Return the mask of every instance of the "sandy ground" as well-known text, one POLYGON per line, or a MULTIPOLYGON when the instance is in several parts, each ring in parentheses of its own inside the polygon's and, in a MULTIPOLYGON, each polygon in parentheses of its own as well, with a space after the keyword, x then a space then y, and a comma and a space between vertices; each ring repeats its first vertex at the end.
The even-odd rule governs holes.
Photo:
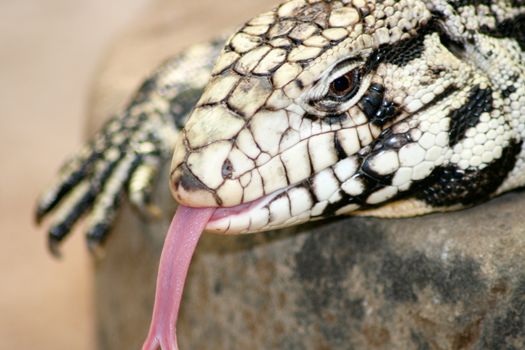
POLYGON ((62 160, 77 149, 82 139, 88 89, 98 62, 114 37, 145 5, 146 0, 25 0, 9 1, 0 1, 0 254, 0 349, 92 349, 94 343, 89 271, 91 267, 80 234, 65 244, 62 262, 51 258, 45 247, 45 232, 32 223, 32 211, 37 194, 50 180, 62 160))

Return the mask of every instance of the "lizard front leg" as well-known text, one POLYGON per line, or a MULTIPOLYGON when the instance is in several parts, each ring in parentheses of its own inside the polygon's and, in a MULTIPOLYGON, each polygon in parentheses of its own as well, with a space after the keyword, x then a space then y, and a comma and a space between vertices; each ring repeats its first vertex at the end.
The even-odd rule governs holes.
POLYGON ((58 255, 58 246, 83 216, 87 216, 87 239, 90 249, 94 250, 105 241, 123 198, 124 194, 141 213, 156 216, 160 211, 151 202, 151 194, 159 167, 169 159, 177 136, 194 104, 198 99, 209 77, 214 60, 223 44, 222 39, 205 44, 196 45, 166 62, 144 82, 123 112, 109 120, 99 132, 74 156, 63 166, 57 179, 38 199, 36 211, 36 221, 40 223, 46 217, 52 215, 53 219, 48 232, 50 249, 53 254, 58 255))

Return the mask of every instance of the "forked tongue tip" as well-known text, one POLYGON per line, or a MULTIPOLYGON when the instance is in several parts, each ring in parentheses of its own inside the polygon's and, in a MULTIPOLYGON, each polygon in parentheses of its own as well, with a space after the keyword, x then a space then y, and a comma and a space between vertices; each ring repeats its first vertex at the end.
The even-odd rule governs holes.
POLYGON ((161 256, 157 279, 155 299, 152 318, 148 335, 141 350, 155 350, 160 346, 164 350, 177 350, 176 324, 184 286, 190 262, 198 241, 211 216, 216 208, 191 208, 180 205, 170 225, 164 244, 161 256))

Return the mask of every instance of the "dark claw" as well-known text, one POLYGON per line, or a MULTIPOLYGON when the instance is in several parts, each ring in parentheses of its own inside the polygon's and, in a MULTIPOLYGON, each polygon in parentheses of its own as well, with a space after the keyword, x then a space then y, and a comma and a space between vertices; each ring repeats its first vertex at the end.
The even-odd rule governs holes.
POLYGON ((88 242, 87 246, 90 253, 90 254, 98 260, 102 259, 105 255, 105 250, 102 244, 88 242))
POLYGON ((50 232, 48 236, 48 249, 51 254, 56 258, 60 258, 63 256, 62 255, 59 248, 60 244, 60 240, 58 240, 54 237, 52 233, 50 232))
MULTIPOLYGON (((55 208, 64 198, 68 194, 84 179, 85 179, 92 170, 95 161, 99 159, 101 155, 99 151, 97 151, 93 142, 90 147, 91 147, 88 155, 77 159, 71 160, 69 166, 73 168, 68 172, 70 172, 66 177, 58 186, 49 191, 45 194, 46 200, 41 199, 38 204, 35 215, 35 220, 38 225, 45 216, 55 208), (74 162, 80 163, 73 166, 74 162)), ((68 168, 67 164, 64 168, 68 168)))
POLYGON ((60 255, 58 251, 58 246, 63 239, 69 234, 73 226, 78 220, 88 209, 91 205, 93 201, 94 197, 92 192, 88 191, 82 196, 68 212, 66 216, 59 222, 51 227, 49 231, 48 238, 48 245, 51 253, 56 256, 57 254, 60 255))
POLYGON ((101 247, 103 246, 108 236, 109 231, 111 227, 106 223, 99 223, 90 229, 91 230, 87 233, 86 237, 89 250, 96 255, 99 255, 101 247))
POLYGON ((36 222, 40 223, 44 217, 56 207, 61 201, 85 176, 85 170, 83 168, 73 173, 66 181, 62 182, 59 188, 55 190, 53 194, 48 194, 53 197, 47 201, 42 201, 39 203, 35 214, 36 222))
POLYGON ((34 213, 34 222, 38 225, 40 225, 43 219, 48 212, 49 211, 43 210, 45 209, 37 205, 37 207, 34 213))

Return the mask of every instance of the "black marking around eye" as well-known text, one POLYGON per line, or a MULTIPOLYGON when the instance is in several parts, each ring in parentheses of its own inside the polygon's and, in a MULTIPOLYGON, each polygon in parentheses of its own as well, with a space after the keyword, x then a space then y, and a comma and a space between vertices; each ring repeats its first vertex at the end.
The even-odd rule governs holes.
POLYGON ((391 101, 385 98, 385 90, 383 86, 376 83, 370 85, 368 91, 363 96, 360 101, 360 106, 369 121, 373 124, 380 127, 384 125, 389 121, 395 118, 399 113, 397 106, 391 101))
POLYGON ((365 72, 370 72, 376 69, 380 63, 388 63, 400 66, 404 66, 415 59, 420 58, 425 49, 424 42, 426 36, 439 30, 435 20, 431 20, 421 28, 418 30, 418 34, 414 37, 397 42, 393 44, 386 44, 382 45, 371 54, 365 64, 365 72))
POLYGON ((477 204, 489 198, 498 188, 503 182, 516 163, 517 157, 521 151, 522 141, 518 142, 513 139, 508 146, 503 150, 501 157, 482 169, 461 169, 454 165, 441 166, 434 169, 430 176, 426 179, 414 185, 414 193, 413 197, 422 200, 435 207, 450 206, 455 204, 472 205, 477 204))
POLYGON ((494 28, 490 28, 486 26, 482 26, 480 29, 481 33, 498 38, 508 38, 516 40, 520 47, 522 51, 525 51, 525 14, 520 14, 515 17, 505 20, 497 24, 494 28))
POLYGON ((485 112, 490 112, 493 108, 492 90, 490 88, 482 89, 477 85, 471 91, 466 103, 463 106, 449 114, 450 121, 449 142, 449 146, 453 146, 463 139, 468 128, 476 126, 478 124, 481 114, 485 112))
POLYGON ((424 29, 423 32, 412 39, 408 40, 405 40, 391 46, 387 52, 385 59, 385 62, 400 66, 404 66, 410 62, 415 59, 420 58, 424 50, 424 40, 429 31, 424 29))
MULTIPOLYGON (((414 37, 400 41, 394 44, 384 44, 370 54, 362 66, 353 70, 358 73, 354 82, 357 91, 362 77, 375 71, 380 63, 386 63, 403 66, 415 59, 420 58, 425 48, 424 41, 427 36, 441 29, 434 18, 421 27, 418 32, 414 37)), ((379 126, 384 125, 390 119, 396 116, 397 112, 394 103, 383 99, 384 89, 380 84, 373 84, 369 89, 368 94, 361 100, 362 106, 370 121, 379 126)), ((335 110, 340 102, 347 100, 355 94, 349 94, 342 97, 331 94, 327 94, 322 100, 327 101, 334 106, 326 107, 320 106, 321 109, 330 109, 335 110)), ((331 72, 339 71, 344 66, 352 63, 359 59, 355 58, 351 58, 338 64, 331 72)), ((318 101, 309 101, 310 105, 316 105, 318 101)))

